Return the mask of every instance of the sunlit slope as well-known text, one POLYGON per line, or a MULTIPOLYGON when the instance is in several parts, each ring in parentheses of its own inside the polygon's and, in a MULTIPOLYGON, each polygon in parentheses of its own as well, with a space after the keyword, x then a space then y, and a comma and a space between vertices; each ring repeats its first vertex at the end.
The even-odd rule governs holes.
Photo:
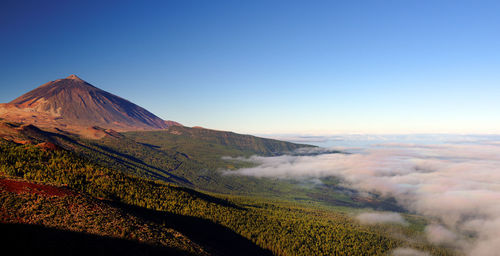
POLYGON ((133 139, 139 142, 158 146, 164 149, 173 149, 181 151, 192 152, 194 157, 200 157, 208 153, 222 155, 235 155, 230 150, 237 151, 238 154, 253 154, 269 156, 282 154, 293 151, 299 148, 308 147, 314 147, 310 145, 299 144, 247 135, 238 134, 233 132, 212 130, 201 128, 192 128, 180 126, 174 126, 162 131, 134 132, 130 132, 122 133, 127 137, 133 139))
POLYGON ((68 77, 48 82, 20 96, 9 103, 0 105, 0 116, 10 120, 28 124, 36 124, 41 126, 69 130, 81 134, 89 127, 96 126, 108 129, 123 130, 146 130, 163 129, 173 125, 181 125, 174 122, 167 122, 158 117, 147 110, 127 100, 98 88, 74 75, 68 77))

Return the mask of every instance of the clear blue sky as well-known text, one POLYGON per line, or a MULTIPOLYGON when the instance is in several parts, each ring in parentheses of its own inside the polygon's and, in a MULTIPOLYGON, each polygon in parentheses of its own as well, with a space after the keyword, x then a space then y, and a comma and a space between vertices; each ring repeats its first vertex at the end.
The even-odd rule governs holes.
POLYGON ((165 119, 175 120, 189 126, 198 125, 211 128, 258 134, 267 133, 296 133, 319 134, 354 132, 381 133, 500 133, 500 1, 395 0, 391 1, 255 1, 204 1, 19 1, 3 0, 0 10, 0 102, 6 102, 46 82, 75 74, 98 87, 128 99, 165 119))

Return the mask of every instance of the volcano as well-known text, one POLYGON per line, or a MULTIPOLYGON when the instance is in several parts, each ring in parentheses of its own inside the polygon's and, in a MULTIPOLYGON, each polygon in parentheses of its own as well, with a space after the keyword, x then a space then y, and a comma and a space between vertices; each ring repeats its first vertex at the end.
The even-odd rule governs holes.
POLYGON ((66 78, 49 82, 25 94, 6 104, 2 104, 0 111, 0 117, 22 123, 30 123, 45 127, 70 128, 71 131, 95 126, 107 129, 113 129, 117 131, 150 130, 165 129, 172 126, 181 124, 171 121, 165 121, 143 108, 127 100, 100 89, 86 82, 75 75, 71 75, 66 78))

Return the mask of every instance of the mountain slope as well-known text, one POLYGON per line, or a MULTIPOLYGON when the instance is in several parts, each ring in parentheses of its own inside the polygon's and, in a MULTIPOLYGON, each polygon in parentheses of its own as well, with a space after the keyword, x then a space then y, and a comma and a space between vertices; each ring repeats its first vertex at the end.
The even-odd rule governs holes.
POLYGON ((88 83, 74 75, 70 75, 69 77, 49 82, 21 96, 7 104, 3 104, 3 108, 8 110, 3 112, 7 119, 14 121, 20 121, 26 123, 36 123, 43 126, 55 126, 72 128, 78 130, 78 127, 98 126, 103 128, 114 129, 119 131, 164 129, 172 125, 180 125, 171 121, 165 121, 151 113, 145 109, 129 101, 100 89, 88 83))
POLYGON ((205 250, 184 235, 173 229, 157 225, 107 203, 64 187, 34 183, 18 179, 8 179, 0 177, 0 236, 4 242, 7 237, 17 237, 6 248, 15 248, 16 242, 25 246, 18 246, 27 253, 35 253, 63 255, 64 250, 71 250, 71 255, 86 255, 82 252, 95 254, 95 250, 100 251, 104 249, 107 253, 125 255, 136 255, 142 252, 151 255, 209 255, 205 250), (78 248, 78 252, 72 251, 78 248), (27 242, 30 246, 26 247, 27 242), (21 240, 19 236, 23 236, 21 240))
MULTIPOLYGON (((113 216, 129 218, 127 213, 131 213, 139 225, 154 223, 149 230, 153 231, 164 228, 177 230, 211 254, 218 255, 319 255, 388 255, 391 250, 400 247, 410 247, 429 252, 433 255, 453 255, 450 251, 428 244, 419 238, 419 232, 405 226, 367 226, 361 225, 345 214, 315 207, 311 205, 264 200, 255 198, 209 195, 188 189, 134 177, 91 163, 86 159, 64 150, 47 150, 0 140, 0 175, 27 179, 21 183, 30 189, 17 190, 18 186, 7 186, 7 194, 1 193, 0 201, 4 212, 9 216, 27 217, 28 223, 33 220, 42 225, 57 228, 60 223, 67 223, 89 233, 97 234, 94 230, 111 237, 123 237, 121 232, 115 233, 113 225, 122 226, 113 216), (81 211, 72 207, 73 196, 64 198, 64 193, 77 192, 92 202, 81 211), (68 217, 68 222, 60 222, 68 217), (26 196, 37 200, 25 199, 26 196), (107 207, 108 202, 112 207, 107 207)), ((183 239, 170 239, 171 243, 160 243, 165 245, 169 244, 184 251, 196 253, 200 250, 182 250, 190 241, 183 239)), ((26 223, 22 220, 7 218, 7 223, 26 223)), ((138 231, 137 241, 144 234, 140 228, 131 231, 138 231)), ((155 245, 156 235, 149 236, 155 245)), ((75 202, 78 208, 86 203, 75 202)))
MULTIPOLYGON (((292 152, 298 148, 315 147, 311 145, 299 144, 271 139, 258 137, 250 135, 238 134, 233 132, 213 130, 202 128, 193 128, 176 126, 160 131, 153 131, 127 132, 122 135, 131 138, 138 142, 154 145, 164 148, 184 149, 185 154, 195 150, 194 146, 200 149, 200 145, 206 146, 207 150, 214 151, 216 146, 224 147, 226 149, 238 150, 242 153, 270 156, 292 152)), ((224 155, 221 151, 219 157, 224 155)))

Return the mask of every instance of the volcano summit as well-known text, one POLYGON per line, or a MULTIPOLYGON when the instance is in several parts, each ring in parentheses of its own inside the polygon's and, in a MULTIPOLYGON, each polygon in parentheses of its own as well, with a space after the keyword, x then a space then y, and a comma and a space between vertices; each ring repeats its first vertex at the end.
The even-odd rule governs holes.
POLYGON ((0 117, 13 121, 35 124, 42 127, 59 128, 78 132, 89 127, 96 126, 107 129, 113 129, 118 131, 149 130, 165 129, 173 125, 181 125, 175 122, 163 120, 145 109, 127 100, 100 89, 86 82, 75 75, 71 75, 66 78, 49 82, 17 98, 9 103, 0 105, 0 117))

